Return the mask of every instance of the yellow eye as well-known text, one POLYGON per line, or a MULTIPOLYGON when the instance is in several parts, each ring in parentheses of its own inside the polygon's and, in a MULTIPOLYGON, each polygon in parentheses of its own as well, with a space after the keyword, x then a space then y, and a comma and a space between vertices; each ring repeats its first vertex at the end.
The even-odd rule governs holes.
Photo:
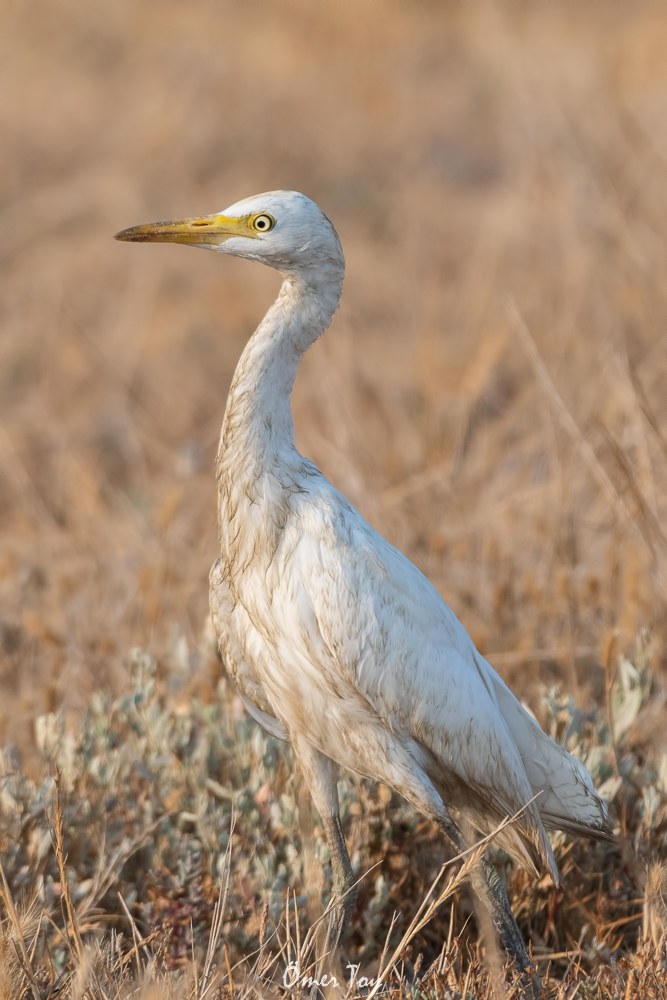
POLYGON ((266 213, 262 213, 254 218, 251 223, 253 229, 258 232, 269 232, 275 225, 275 219, 270 215, 266 213))

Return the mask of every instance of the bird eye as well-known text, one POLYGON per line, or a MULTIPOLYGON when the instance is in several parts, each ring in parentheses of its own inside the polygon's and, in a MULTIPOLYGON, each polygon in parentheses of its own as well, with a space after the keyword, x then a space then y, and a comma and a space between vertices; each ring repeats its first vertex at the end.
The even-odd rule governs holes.
POLYGON ((268 214, 264 213, 255 217, 252 221, 251 225, 254 230, 260 232, 269 232, 275 225, 275 219, 268 214))

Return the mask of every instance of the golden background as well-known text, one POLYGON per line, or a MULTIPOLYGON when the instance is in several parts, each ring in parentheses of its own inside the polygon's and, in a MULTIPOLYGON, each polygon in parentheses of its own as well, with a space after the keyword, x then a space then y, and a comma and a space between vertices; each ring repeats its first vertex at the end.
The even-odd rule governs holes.
POLYGON ((665 653, 667 425, 667 14, 659 3, 430 3, 423 0, 4 0, 0 5, 0 272, 0 738, 31 754, 34 716, 59 707, 76 714, 95 688, 122 688, 131 646, 193 655, 204 640, 208 569, 216 556, 213 460, 229 382, 242 348, 278 288, 279 275, 257 265, 184 249, 114 243, 114 231, 147 221, 213 212, 257 191, 300 189, 318 202, 338 228, 348 265, 342 305, 330 331, 308 354, 296 384, 294 410, 299 446, 376 526, 429 576, 491 660, 522 696, 559 675, 580 701, 599 688, 611 641, 629 650, 640 628, 652 628, 656 667, 665 653))

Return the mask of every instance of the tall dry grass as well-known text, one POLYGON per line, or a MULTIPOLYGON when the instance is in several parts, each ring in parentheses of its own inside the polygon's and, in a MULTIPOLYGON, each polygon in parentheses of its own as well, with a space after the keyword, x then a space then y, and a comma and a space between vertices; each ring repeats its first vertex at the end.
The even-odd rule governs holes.
MULTIPOLYGON (((203 705, 192 688, 212 652, 204 646, 182 661, 183 642, 169 656, 166 674, 144 651, 133 653, 133 689, 119 700, 96 694, 76 730, 55 713, 40 717, 36 730, 42 764, 40 781, 29 780, 10 751, 0 752, 0 999, 18 1000, 30 990, 36 1000, 178 995, 193 1000, 283 995, 310 996, 307 980, 335 974, 348 1000, 382 989, 391 999, 438 1000, 525 996, 526 983, 503 964, 482 924, 480 936, 470 895, 462 884, 473 859, 451 859, 435 824, 418 815, 389 788, 344 774, 339 784, 344 829, 358 883, 359 901, 346 929, 341 956, 323 955, 323 928, 330 902, 331 871, 324 830, 294 770, 290 749, 261 730, 246 715, 231 686, 222 680, 214 704, 203 705), (352 985, 348 961, 358 968, 352 985)), ((667 990, 667 912, 665 840, 667 833, 667 754, 646 743, 646 732, 664 713, 665 695, 650 677, 648 647, 639 644, 633 661, 621 660, 606 706, 581 711, 553 690, 540 707, 541 724, 585 763, 610 806, 616 842, 602 845, 554 834, 552 843, 562 877, 561 889, 513 869, 506 855, 491 847, 492 857, 507 884, 519 925, 531 948, 544 999, 572 997, 576 988, 588 1000, 663 998, 667 990)))

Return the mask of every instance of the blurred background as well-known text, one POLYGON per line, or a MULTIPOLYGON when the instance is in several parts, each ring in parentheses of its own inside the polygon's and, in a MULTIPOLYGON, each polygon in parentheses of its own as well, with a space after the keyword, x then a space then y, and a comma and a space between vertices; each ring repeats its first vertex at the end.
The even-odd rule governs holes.
MULTIPOLYGON (((61 707, 74 718, 97 688, 117 691, 126 684, 130 647, 141 646, 157 658, 193 656, 204 640, 208 571, 217 554, 213 461, 228 387, 243 346, 278 289, 279 275, 256 265, 172 246, 115 244, 114 232, 140 222, 216 211, 250 194, 282 187, 302 190, 320 204, 339 231, 348 263, 343 303, 328 334, 305 358, 293 401, 298 443, 368 519, 427 574, 498 670, 528 702, 538 687, 559 679, 579 703, 600 694, 611 655, 633 648, 638 632, 651 629, 654 670, 664 661, 667 533, 667 14, 659 4, 614 2, 444 3, 433 0, 189 0, 2 0, 0 43, 0 317, 0 742, 10 741, 30 758, 34 717, 61 707)), ((212 698, 218 665, 211 656, 209 694, 212 698)))

